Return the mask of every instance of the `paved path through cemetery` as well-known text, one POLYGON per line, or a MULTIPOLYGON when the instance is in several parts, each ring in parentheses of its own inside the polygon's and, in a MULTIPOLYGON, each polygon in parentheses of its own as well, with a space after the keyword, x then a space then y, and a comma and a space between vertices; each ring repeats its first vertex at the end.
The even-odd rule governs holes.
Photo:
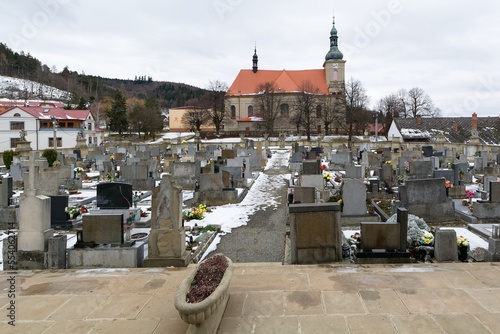
MULTIPOLYGON (((273 165, 258 177, 267 178, 262 186, 254 185, 249 191, 248 195, 258 193, 262 200, 263 205, 249 217, 247 225, 232 230, 232 232, 222 237, 220 243, 217 247, 216 253, 222 253, 231 258, 233 262, 282 262, 284 257, 284 250, 287 209, 286 200, 288 183, 285 177, 289 172, 288 167, 287 168, 289 152, 285 151, 278 151, 273 153, 279 156, 276 158, 272 159, 273 165), (276 201, 275 205, 268 206, 270 197, 276 201)), ((244 205, 244 201, 240 204, 244 205)))

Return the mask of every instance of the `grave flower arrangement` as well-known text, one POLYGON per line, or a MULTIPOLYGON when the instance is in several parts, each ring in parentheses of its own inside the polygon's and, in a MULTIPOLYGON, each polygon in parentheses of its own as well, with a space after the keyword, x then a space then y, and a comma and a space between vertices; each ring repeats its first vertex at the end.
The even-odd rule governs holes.
POLYGON ((330 173, 327 172, 323 174, 323 179, 327 182, 329 182, 331 180, 331 176, 330 173))
POLYGON ((81 209, 76 206, 66 207, 66 212, 68 215, 70 219, 76 219, 81 213, 81 209))
POLYGON ((207 206, 204 204, 199 204, 199 206, 194 208, 188 209, 183 210, 183 217, 188 220, 195 219, 199 220, 203 219, 204 215, 204 213, 208 211, 207 206))
POLYGON ((127 217, 126 221, 124 225, 124 229, 127 230, 125 231, 133 229, 135 226, 135 224, 134 224, 136 216, 134 211, 130 211, 129 214, 128 219, 127 217))
POLYGON ((423 235, 421 237, 419 241, 420 244, 426 246, 433 246, 434 244, 434 236, 432 233, 425 231, 423 235))
POLYGON ((458 257, 462 262, 466 262, 468 259, 468 255, 469 247, 470 243, 469 243, 468 239, 462 236, 459 236, 457 239, 457 243, 458 257))
POLYGON ((75 166, 74 171, 76 174, 80 174, 84 172, 84 169, 81 167, 76 167, 75 166))
POLYGON ((449 180, 445 180, 445 188, 450 189, 448 188, 453 188, 453 183, 449 180))
POLYGON ((462 236, 459 236, 457 239, 457 246, 460 247, 467 247, 469 246, 469 242, 468 239, 462 236))
POLYGON ((408 161, 404 162, 404 168, 406 173, 409 174, 410 170, 410 165, 408 161))
POLYGON ((470 200, 475 197, 475 196, 474 192, 470 190, 467 190, 465 191, 466 195, 469 199, 470 200))

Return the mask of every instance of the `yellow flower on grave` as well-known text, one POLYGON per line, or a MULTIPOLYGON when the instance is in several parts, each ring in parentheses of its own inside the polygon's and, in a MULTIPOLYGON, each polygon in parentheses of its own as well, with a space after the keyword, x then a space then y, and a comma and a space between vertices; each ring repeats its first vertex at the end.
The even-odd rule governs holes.
POLYGON ((330 181, 331 177, 330 173, 327 172, 323 174, 323 177, 325 181, 330 181))

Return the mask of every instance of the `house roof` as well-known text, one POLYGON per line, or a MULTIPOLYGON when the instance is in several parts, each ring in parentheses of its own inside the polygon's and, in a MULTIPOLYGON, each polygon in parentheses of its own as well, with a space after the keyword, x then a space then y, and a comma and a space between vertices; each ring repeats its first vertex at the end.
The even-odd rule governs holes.
POLYGON ((53 107, 64 108, 65 104, 65 103, 59 101, 43 100, 15 100, 3 98, 0 98, 0 107, 5 107, 5 109, 16 106, 23 107, 23 106, 36 107, 53 107))
POLYGON ((55 108, 33 107, 13 107, 1 112, 0 111, 0 115, 14 109, 19 109, 25 112, 38 119, 43 120, 45 119, 50 120, 52 116, 60 120, 65 119, 72 120, 70 119, 82 120, 86 120, 89 114, 90 114, 90 110, 67 110, 60 108, 55 108))
MULTIPOLYGON (((394 118, 393 122, 397 127, 401 135, 404 140, 426 140, 433 141, 437 135, 443 135, 449 143, 455 143, 466 144, 471 140, 472 130, 472 117, 436 117, 428 118, 422 117, 419 125, 416 118, 394 118)), ((482 144, 491 145, 500 145, 500 117, 477 117, 477 126, 478 138, 482 144)))
POLYGON ((319 87, 319 94, 329 94, 325 73, 325 69, 297 70, 259 70, 255 73, 251 70, 242 69, 239 73, 226 94, 226 96, 239 95, 253 95, 257 93, 256 90, 258 85, 263 83, 270 82, 275 85, 279 92, 288 93, 296 93, 302 91, 301 86, 308 81, 315 87, 319 87))

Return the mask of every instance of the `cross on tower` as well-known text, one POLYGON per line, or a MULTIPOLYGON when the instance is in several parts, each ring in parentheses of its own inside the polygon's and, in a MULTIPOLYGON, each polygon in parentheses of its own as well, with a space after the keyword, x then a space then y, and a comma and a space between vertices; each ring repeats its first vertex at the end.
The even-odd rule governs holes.
POLYGON ((32 196, 36 196, 36 183, 35 178, 40 172, 40 167, 44 168, 48 166, 48 161, 44 158, 39 158, 39 152, 31 151, 29 154, 29 159, 21 159, 21 166, 28 166, 29 170, 29 176, 27 188, 25 185, 25 191, 26 195, 32 196))

